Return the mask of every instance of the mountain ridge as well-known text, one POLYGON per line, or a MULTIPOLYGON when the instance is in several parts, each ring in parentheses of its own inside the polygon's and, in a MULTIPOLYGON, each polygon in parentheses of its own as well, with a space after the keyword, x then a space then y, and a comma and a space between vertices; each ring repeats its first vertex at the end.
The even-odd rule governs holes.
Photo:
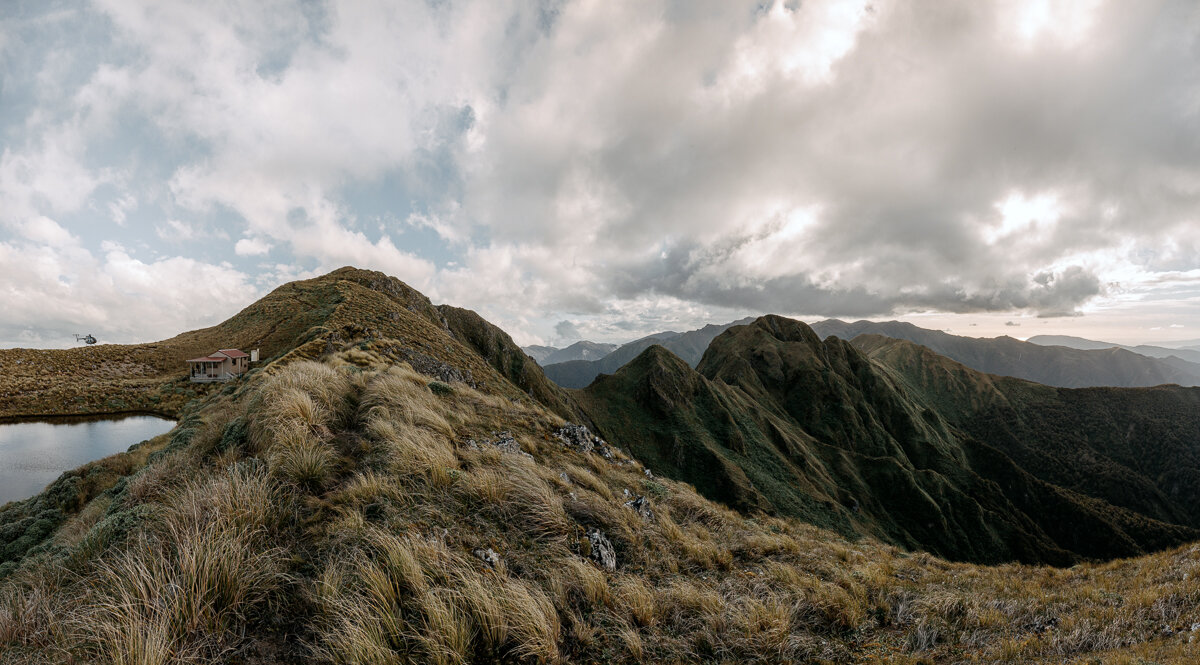
POLYGON ((1124 349, 1083 350, 1039 345, 1004 336, 995 338, 973 338, 920 328, 910 323, 897 321, 885 322, 858 321, 853 323, 832 319, 814 323, 813 328, 822 338, 832 334, 848 340, 866 332, 915 342, 982 372, 1016 377, 1052 386, 1069 388, 1102 386, 1125 387, 1141 387, 1174 383, 1187 386, 1200 385, 1200 365, 1192 366, 1149 357, 1124 349))
MULTIPOLYGON (((1001 377, 988 377, 942 357, 914 364, 937 372, 956 371, 936 388, 960 400, 947 406, 945 396, 928 390, 913 395, 896 372, 860 353, 858 339, 852 344, 831 336, 822 341, 809 326, 783 317, 765 316, 746 326, 733 327, 714 340, 692 375, 680 359, 665 363, 666 349, 645 352, 635 361, 574 395, 602 433, 627 443, 634 454, 666 469, 663 473, 692 482, 706 495, 740 506, 768 504, 773 509, 848 533, 863 532, 910 547, 927 548, 946 556, 976 560, 999 556, 1064 562, 1076 557, 1126 556, 1140 552, 1139 541, 1160 545, 1192 539, 1198 525, 1159 504, 1130 502, 1092 487, 1090 495, 1036 476, 969 427, 985 409, 1008 408, 1011 397, 991 385, 1001 377), (1058 517, 1046 517, 1029 495, 1088 526, 1092 533, 1058 529, 1058 517), (946 532, 972 535, 965 542, 943 537, 946 532), (881 487, 893 487, 891 500, 878 493, 881 487), (919 496, 941 496, 938 502, 923 503, 919 496)), ((1142 483, 1134 492, 1153 499, 1155 493, 1142 483)))
MULTIPOLYGON (((347 268, 283 290, 326 299, 267 300, 250 312, 276 312, 280 345, 250 373, 182 405, 174 431, 68 473, 36 497, 0 507, 0 660, 7 665, 77 662, 379 663, 814 662, 1051 662, 1112 659, 1188 663, 1200 604, 1191 576, 1200 569, 1200 545, 1097 564, 1057 551, 1070 568, 956 563, 893 545, 926 542, 978 559, 1005 558, 984 549, 999 542, 1014 557, 1057 562, 1054 545, 1025 508, 1012 513, 1001 499, 1029 492, 1046 512, 1075 496, 1016 470, 997 481, 975 482, 961 462, 1010 468, 1005 453, 958 436, 995 390, 1015 409, 1037 400, 993 376, 965 396, 950 420, 937 412, 941 384, 871 357, 842 339, 819 340, 804 324, 774 316, 727 330, 695 368, 656 344, 585 391, 558 391, 505 333, 471 311, 430 302, 395 278, 347 268), (671 476, 672 464, 713 466, 688 433, 704 436, 731 475, 746 466, 743 513, 708 500, 671 476), (781 467, 807 485, 791 499, 815 520, 765 514, 755 503, 787 484, 768 485, 781 467), (620 440, 568 421, 554 411, 557 399, 591 412, 620 440), (665 440, 653 469, 626 453, 665 440)), ((917 363, 909 346, 890 339, 888 349, 938 377, 953 369, 960 384, 979 378, 939 356, 917 363)), ((1112 525, 1116 536, 1158 528, 1134 522, 1078 522, 1078 531, 1112 525)), ((1129 551, 1171 545, 1169 540, 1117 543, 1129 551)), ((1050 410, 1026 415, 1025 428, 1053 421, 1050 410)), ((1102 401, 1106 391, 1065 392, 1102 401)))
POLYGON ((622 345, 601 359, 592 361, 578 360, 544 366, 547 377, 564 388, 584 388, 601 374, 610 374, 632 360, 645 349, 657 344, 669 349, 693 367, 698 363, 711 340, 730 327, 747 323, 754 319, 748 318, 724 324, 710 324, 698 329, 681 333, 670 331, 649 335, 622 345))
POLYGON ((1130 345, 1112 343, 1065 335, 1037 335, 1024 340, 1030 343, 1046 346, 1063 346, 1085 350, 1096 350, 1116 347, 1149 357, 1167 360, 1173 359, 1187 363, 1180 367, 1193 373, 1200 371, 1200 351, 1185 347, 1171 348, 1146 344, 1130 345))

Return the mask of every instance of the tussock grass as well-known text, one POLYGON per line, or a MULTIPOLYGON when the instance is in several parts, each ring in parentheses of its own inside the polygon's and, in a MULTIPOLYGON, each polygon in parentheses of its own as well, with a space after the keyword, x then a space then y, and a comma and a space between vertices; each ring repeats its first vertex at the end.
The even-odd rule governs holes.
POLYGON ((313 594, 322 607, 324 617, 320 637, 319 654, 337 663, 380 662, 466 663, 473 654, 506 654, 549 662, 556 660, 560 628, 557 612, 546 594, 526 583, 483 570, 438 540, 373 530, 364 538, 365 544, 345 567, 337 567, 322 577, 313 594))
POLYGON ((7 584, 0 595, 0 644, 12 647, 27 647, 42 646, 52 642, 52 638, 58 631, 58 617, 61 609, 58 605, 53 588, 48 588, 41 579, 14 579, 7 584))
POLYGON ((52 540, 67 555, 35 558, 0 585, 0 662, 207 662, 270 649, 269 636, 304 646, 275 659, 338 663, 843 662, 939 663, 1192 662, 1191 625, 1200 621, 1200 545, 1129 560, 1059 569, 1013 565, 989 567, 951 563, 866 540, 853 542, 794 520, 742 515, 703 499, 686 485, 658 477, 649 486, 639 464, 571 451, 551 436, 563 421, 539 408, 459 384, 434 392, 427 377, 372 350, 323 362, 298 361, 255 377, 244 397, 227 399, 193 424, 194 434, 129 479, 121 492, 92 500, 52 540), (617 552, 617 570, 611 573, 590 560, 589 529, 599 529, 617 552), (510 430, 526 454, 463 442, 485 439, 510 430), (626 491, 649 497, 656 518, 648 522, 626 506, 626 491), (120 521, 122 538, 104 536, 112 520, 120 521))
POLYGON ((441 414, 439 397, 429 390, 427 378, 404 366, 394 366, 371 378, 366 387, 360 406, 360 412, 369 416, 382 410, 388 420, 405 429, 422 429, 439 434, 447 438, 453 435, 453 429, 441 414))
POLYGON ((560 597, 565 597, 568 605, 601 607, 613 604, 608 578, 605 573, 595 566, 576 557, 568 557, 552 562, 552 569, 558 573, 553 578, 560 590, 560 597))
POLYGON ((327 437, 331 429, 345 425, 353 413, 354 403, 351 389, 353 382, 347 373, 317 362, 304 360, 292 363, 282 369, 274 370, 259 390, 249 431, 250 441, 258 452, 269 450, 281 432, 302 428, 310 431, 321 438, 327 437))
POLYGON ((260 481, 233 474, 202 486, 195 486, 182 491, 157 533, 145 534, 128 548, 96 563, 95 572, 88 578, 85 605, 73 625, 98 657, 117 663, 159 663, 219 654, 276 599, 289 580, 283 563, 285 554, 281 549, 269 546, 263 521, 275 507, 254 499, 263 499, 260 481), (240 496, 248 501, 237 511, 228 510, 240 496))
POLYGON ((331 474, 336 460, 336 454, 332 448, 312 434, 309 429, 292 425, 277 432, 276 438, 268 453, 267 461, 272 473, 305 489, 314 490, 322 488, 331 474))
POLYGON ((386 415, 381 415, 377 412, 369 418, 365 429, 368 436, 381 450, 386 468, 393 473, 406 476, 430 477, 436 470, 457 467, 457 462, 450 439, 424 429, 407 429, 388 419, 386 415))
POLYGON ((562 499, 549 483, 535 472, 533 464, 522 458, 508 456, 509 460, 503 460, 498 468, 481 468, 464 473, 457 486, 466 502, 496 519, 519 530, 526 536, 534 540, 544 541, 565 539, 572 532, 562 499))
POLYGON ((163 514, 175 529, 198 528, 203 525, 214 524, 229 530, 251 533, 276 531, 295 515, 294 497, 268 477, 260 468, 253 465, 232 465, 214 476, 203 480, 187 482, 172 495, 163 514))

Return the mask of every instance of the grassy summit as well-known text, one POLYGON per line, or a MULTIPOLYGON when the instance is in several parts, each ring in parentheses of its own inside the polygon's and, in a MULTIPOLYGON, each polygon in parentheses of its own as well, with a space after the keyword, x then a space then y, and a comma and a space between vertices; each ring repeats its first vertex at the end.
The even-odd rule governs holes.
MULTIPOLYGON (((1189 662, 1200 621, 1200 546, 1189 546, 1134 559, 1064 568, 953 563, 865 538, 851 540, 793 517, 769 517, 747 504, 740 513, 704 498, 685 483, 646 473, 619 438, 601 442, 564 421, 575 406, 512 355, 507 337, 470 313, 425 306, 392 280, 347 270, 305 283, 343 296, 314 334, 304 332, 267 367, 183 409, 176 431, 104 463, 108 479, 73 497, 60 487, 17 507, 54 503, 65 519, 45 536, 26 538, 0 580, 0 663, 225 663, 992 662, 1189 662)), ((684 373, 669 355, 651 349, 638 366, 647 401, 680 409, 701 400, 733 407, 726 383, 684 373)), ((778 402, 759 419, 784 418, 790 403, 778 402)), ((840 378, 846 389, 873 390, 873 383, 840 378)), ((6 509, 0 528, 13 526, 6 509)))

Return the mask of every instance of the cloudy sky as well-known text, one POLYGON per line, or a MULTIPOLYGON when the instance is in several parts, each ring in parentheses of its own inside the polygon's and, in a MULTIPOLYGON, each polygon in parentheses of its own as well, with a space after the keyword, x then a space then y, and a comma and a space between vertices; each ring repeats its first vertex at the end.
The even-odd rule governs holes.
POLYGON ((563 343, 579 337, 615 341, 768 311, 807 318, 897 318, 971 335, 1066 333, 1124 341, 1200 338, 1200 10, 1194 2, 1114 1, 872 2, 593 1, 227 2, 97 0, 4 2, 0 15, 0 346, 62 346, 78 331, 116 342, 149 341, 218 322, 281 283, 350 264, 392 273, 437 301, 476 309, 524 343, 563 343))

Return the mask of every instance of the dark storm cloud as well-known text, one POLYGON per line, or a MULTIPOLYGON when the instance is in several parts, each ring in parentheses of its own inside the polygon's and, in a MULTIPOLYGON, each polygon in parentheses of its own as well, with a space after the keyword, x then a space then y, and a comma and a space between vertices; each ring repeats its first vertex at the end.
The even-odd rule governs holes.
MULTIPOLYGON (((731 63, 755 56, 746 38, 771 18, 734 14, 724 35, 705 14, 666 24, 642 46, 643 63, 626 69, 615 63, 598 82, 584 71, 576 95, 597 107, 575 111, 579 133, 562 132, 536 149, 555 170, 539 167, 540 156, 509 173, 506 185, 522 203, 518 236, 573 237, 589 224, 596 242, 589 247, 590 270, 600 289, 624 299, 651 292, 713 305, 825 314, 866 315, 916 308, 959 312, 1024 309, 1046 316, 1066 315, 1103 292, 1106 265, 1130 238, 1153 245, 1193 222, 1200 199, 1200 107, 1196 9, 1185 3, 1103 3, 1092 12, 1066 13, 1021 43, 1014 4, 943 2, 886 6, 860 23, 851 46, 817 82, 767 65, 743 81, 731 63), (820 210, 799 239, 775 240, 765 202, 820 210), (1055 199, 1054 215, 1025 221, 1006 219, 998 205, 1011 196, 1055 199), (782 256, 768 269, 746 263, 754 252, 791 242, 796 246, 790 263, 782 256), (582 201, 580 219, 539 211, 539 202, 551 201, 560 212, 564 201, 582 201), (692 41, 699 35, 716 38, 700 53, 692 41)), ((800 37, 821 12, 819 2, 794 14, 773 9, 800 37)), ((525 135, 497 125, 498 146, 525 135)), ((570 92, 542 90, 542 102, 570 92)))

